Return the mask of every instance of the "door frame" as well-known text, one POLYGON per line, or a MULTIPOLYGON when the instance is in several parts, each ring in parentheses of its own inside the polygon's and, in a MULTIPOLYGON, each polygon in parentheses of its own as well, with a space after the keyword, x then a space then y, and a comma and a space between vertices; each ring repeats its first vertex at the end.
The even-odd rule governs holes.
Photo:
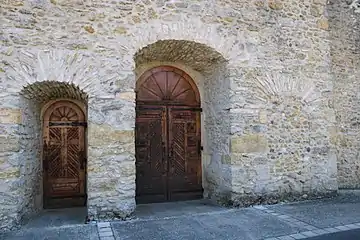
MULTIPOLYGON (((39 118, 40 118, 40 134, 41 132, 40 141, 40 165, 41 173, 40 178, 41 182, 40 186, 41 198, 41 207, 45 210, 45 191, 44 186, 45 182, 44 175, 44 165, 43 167, 44 159, 44 140, 43 142, 44 134, 44 119, 46 111, 52 106, 58 102, 69 102, 73 104, 79 108, 82 112, 84 116, 84 122, 88 121, 87 109, 87 105, 81 101, 75 99, 63 98, 59 98, 52 100, 48 101, 41 106, 39 118)), ((88 148, 87 127, 84 130, 84 145, 85 163, 84 180, 85 202, 85 207, 87 204, 87 200, 88 192, 87 194, 88 180, 87 168, 88 164, 88 148)))

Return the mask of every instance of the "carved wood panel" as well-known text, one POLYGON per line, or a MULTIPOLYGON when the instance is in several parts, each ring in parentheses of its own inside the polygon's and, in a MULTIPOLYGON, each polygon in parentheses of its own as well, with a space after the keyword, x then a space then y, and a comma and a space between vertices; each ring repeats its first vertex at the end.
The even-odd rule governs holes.
POLYGON ((162 66, 150 70, 143 74, 138 81, 139 86, 137 88, 137 104, 146 104, 177 105, 196 106, 200 104, 200 96, 195 84, 191 78, 186 73, 179 69, 173 67, 167 66, 162 66))
POLYGON ((85 190, 86 184, 85 180, 86 176, 85 135, 85 116, 81 109, 73 103, 66 101, 59 101, 48 107, 44 114, 44 131, 43 135, 44 141, 43 157, 44 183, 44 207, 68 207, 81 205, 85 204, 86 197, 85 190))

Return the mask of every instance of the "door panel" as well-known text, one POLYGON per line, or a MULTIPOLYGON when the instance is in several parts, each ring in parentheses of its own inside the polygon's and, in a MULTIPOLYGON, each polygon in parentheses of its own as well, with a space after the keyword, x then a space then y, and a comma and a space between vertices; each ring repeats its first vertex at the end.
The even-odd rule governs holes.
POLYGON ((185 199, 187 200, 202 197, 202 183, 201 166, 200 135, 200 112, 195 110, 196 111, 173 107, 169 109, 169 120, 168 118, 169 126, 169 169, 168 188, 170 200, 181 200, 185 199))
POLYGON ((136 125, 136 171, 136 199, 138 203, 166 201, 167 197, 166 192, 166 174, 167 170, 166 165, 166 135, 165 112, 165 108, 150 109, 152 108, 143 108, 137 110, 136 125))
POLYGON ((70 102, 61 101, 56 103, 48 108, 44 115, 44 147, 43 151, 44 189, 44 208, 50 208, 80 206, 85 205, 86 199, 85 184, 86 175, 85 171, 86 167, 86 160, 84 147, 85 145, 85 125, 73 124, 84 120, 84 114, 76 105, 70 102))

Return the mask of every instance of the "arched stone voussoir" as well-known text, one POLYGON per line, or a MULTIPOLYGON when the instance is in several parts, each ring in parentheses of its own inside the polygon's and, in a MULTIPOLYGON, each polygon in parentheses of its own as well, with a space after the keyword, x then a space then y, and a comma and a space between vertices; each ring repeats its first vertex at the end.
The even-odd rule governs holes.
POLYGON ((8 85, 7 91, 13 93, 25 94, 26 95, 33 86, 41 87, 42 86, 54 86, 54 82, 60 83, 57 85, 67 85, 78 89, 80 94, 86 94, 88 99, 91 99, 102 94, 101 92, 100 79, 97 68, 94 64, 94 59, 77 52, 65 50, 37 50, 29 51, 21 50, 14 61, 10 62, 10 69, 7 71, 8 85), (47 83, 40 85, 37 83, 47 83))
POLYGON ((163 62, 179 62, 191 67, 195 70, 203 73, 207 72, 211 72, 215 69, 218 64, 226 62, 226 59, 218 52, 212 48, 204 44, 198 43, 193 41, 183 40, 160 40, 156 42, 145 47, 141 49, 134 55, 134 59, 136 67, 149 63, 158 61, 163 62))
POLYGON ((190 19, 184 19, 175 23, 160 21, 162 20, 157 20, 149 21, 147 24, 135 25, 132 31, 132 40, 128 42, 130 43, 129 49, 131 54, 134 55, 143 48, 159 41, 168 40, 181 40, 194 42, 208 46, 218 52, 225 60, 230 62, 233 61, 237 54, 233 54, 239 41, 239 36, 228 34, 223 35, 219 33, 217 24, 205 24, 198 18, 194 18, 190 19))

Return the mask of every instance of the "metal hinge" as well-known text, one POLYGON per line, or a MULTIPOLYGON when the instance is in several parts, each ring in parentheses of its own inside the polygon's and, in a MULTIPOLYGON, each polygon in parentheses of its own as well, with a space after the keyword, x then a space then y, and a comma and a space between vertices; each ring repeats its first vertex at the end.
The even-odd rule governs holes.
POLYGON ((202 112, 202 108, 194 107, 192 108, 171 108, 171 111, 189 111, 202 112))
POLYGON ((49 126, 80 126, 87 127, 87 122, 49 122, 49 126))

